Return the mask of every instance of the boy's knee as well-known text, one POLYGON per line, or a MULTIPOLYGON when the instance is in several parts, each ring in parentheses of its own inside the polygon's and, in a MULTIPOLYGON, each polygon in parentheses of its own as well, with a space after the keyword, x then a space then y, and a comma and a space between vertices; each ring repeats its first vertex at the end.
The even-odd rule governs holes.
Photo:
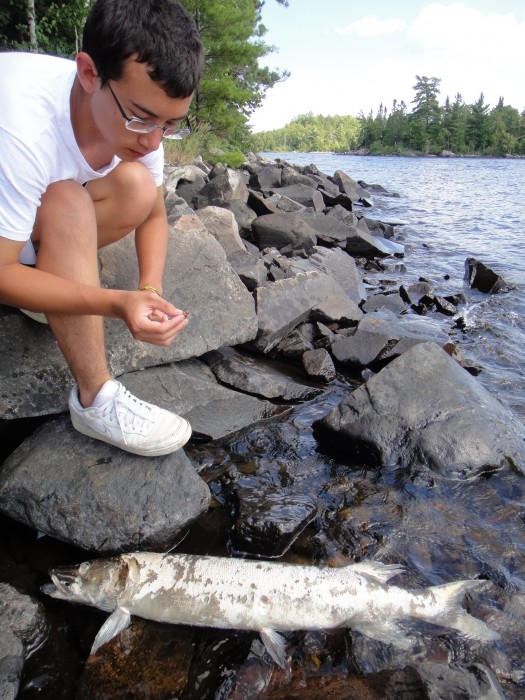
POLYGON ((126 200, 127 203, 134 202, 147 207, 151 208, 156 200, 157 194, 157 188, 151 172, 141 163, 133 162, 121 162, 113 171, 119 196, 126 200))

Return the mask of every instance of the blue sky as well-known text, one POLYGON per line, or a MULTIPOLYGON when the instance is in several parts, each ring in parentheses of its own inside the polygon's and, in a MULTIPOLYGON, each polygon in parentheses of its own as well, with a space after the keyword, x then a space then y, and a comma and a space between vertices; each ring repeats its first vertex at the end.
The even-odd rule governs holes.
POLYGON ((439 101, 442 105, 448 95, 452 101, 459 91, 466 103, 474 102, 484 93, 486 103, 494 107, 501 95, 508 105, 525 110, 525 2, 521 0, 464 0, 460 2, 427 2, 420 0, 372 0, 366 3, 349 0, 289 0, 290 6, 286 9, 273 0, 266 0, 261 17, 268 30, 264 41, 278 49, 260 61, 268 66, 290 70, 291 77, 270 90, 262 105, 252 116, 250 121, 254 132, 279 128, 298 115, 311 111, 315 114, 349 114, 357 116, 361 110, 366 114, 372 109, 375 113, 381 101, 390 110, 393 99, 404 100, 410 112, 417 75, 441 78, 439 101))

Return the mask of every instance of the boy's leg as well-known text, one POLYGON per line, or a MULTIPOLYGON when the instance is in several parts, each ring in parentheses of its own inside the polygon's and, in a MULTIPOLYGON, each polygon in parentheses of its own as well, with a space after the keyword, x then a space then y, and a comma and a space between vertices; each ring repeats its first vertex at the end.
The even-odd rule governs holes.
MULTIPOLYGON (((143 166, 135 163, 122 163, 105 178, 95 181, 98 200, 94 202, 89 191, 77 183, 65 181, 51 185, 43 196, 36 220, 34 237, 39 243, 37 267, 53 274, 89 285, 99 286, 97 247, 114 242, 128 234, 146 218, 152 206, 156 191, 151 175, 143 166)), ((89 407, 101 387, 110 377, 106 359, 102 316, 68 316, 49 313, 48 320, 62 352, 77 383, 81 404, 89 407)))

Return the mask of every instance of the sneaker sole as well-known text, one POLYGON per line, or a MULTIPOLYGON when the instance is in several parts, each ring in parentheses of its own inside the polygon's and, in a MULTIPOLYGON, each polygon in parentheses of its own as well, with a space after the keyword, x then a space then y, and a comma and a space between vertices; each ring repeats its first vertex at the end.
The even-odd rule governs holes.
POLYGON ((44 313, 29 311, 31 310, 19 309, 25 315, 37 322, 48 325, 47 319, 44 313))
POLYGON ((127 452, 140 456, 145 456, 150 457, 170 454, 182 448, 187 443, 191 436, 192 432, 190 424, 186 422, 187 426, 186 430, 182 436, 174 444, 160 448, 156 448, 149 450, 137 448, 130 448, 126 445, 118 444, 112 441, 105 436, 90 429, 83 425, 76 422, 72 419, 72 424, 75 429, 82 434, 100 441, 104 442, 127 452))

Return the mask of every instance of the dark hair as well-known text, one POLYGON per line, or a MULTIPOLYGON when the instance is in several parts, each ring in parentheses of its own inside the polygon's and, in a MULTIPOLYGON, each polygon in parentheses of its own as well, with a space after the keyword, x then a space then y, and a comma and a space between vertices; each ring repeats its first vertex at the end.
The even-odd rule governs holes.
POLYGON ((177 0, 96 0, 87 18, 83 34, 82 50, 90 55, 94 62, 103 86, 110 80, 117 80, 122 77, 124 63, 130 56, 137 55, 137 61, 148 65, 151 78, 162 86, 168 96, 176 98, 189 97, 197 88, 204 61, 204 51, 199 34, 190 16, 177 0))

